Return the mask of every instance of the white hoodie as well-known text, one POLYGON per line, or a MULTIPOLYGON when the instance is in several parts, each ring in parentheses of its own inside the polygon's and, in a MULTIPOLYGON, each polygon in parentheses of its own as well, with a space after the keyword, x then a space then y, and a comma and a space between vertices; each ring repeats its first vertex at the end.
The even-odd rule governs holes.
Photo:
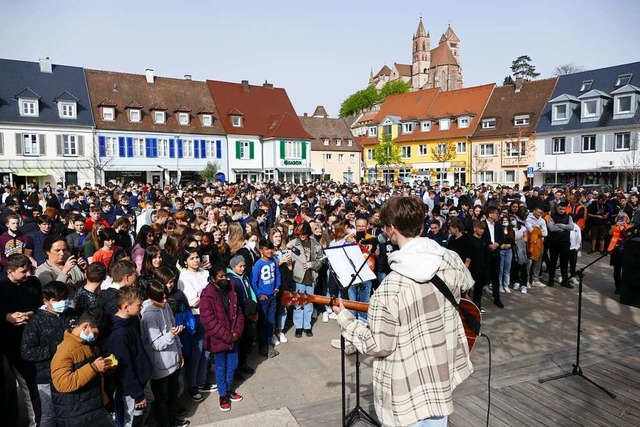
POLYGON ((405 244, 400 250, 392 252, 388 257, 388 261, 392 270, 419 283, 423 283, 429 281, 437 272, 441 264, 444 255, 445 249, 432 239, 426 238, 414 238, 405 244))

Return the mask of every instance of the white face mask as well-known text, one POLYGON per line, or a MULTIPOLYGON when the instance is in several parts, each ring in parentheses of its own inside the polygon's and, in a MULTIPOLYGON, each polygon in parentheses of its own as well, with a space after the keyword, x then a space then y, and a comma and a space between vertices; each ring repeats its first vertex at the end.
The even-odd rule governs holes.
POLYGON ((247 243, 247 247, 251 249, 252 250, 254 250, 256 246, 256 242, 254 241, 248 241, 247 243))

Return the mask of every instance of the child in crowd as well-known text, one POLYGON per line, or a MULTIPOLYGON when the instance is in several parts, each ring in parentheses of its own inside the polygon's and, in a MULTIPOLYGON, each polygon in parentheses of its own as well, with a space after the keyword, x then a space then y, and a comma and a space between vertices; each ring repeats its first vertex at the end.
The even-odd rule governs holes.
POLYGON ((113 427, 113 421, 105 407, 108 400, 102 385, 102 374, 111 367, 111 359, 98 357, 91 344, 98 337, 100 330, 106 319, 103 312, 98 309, 85 311, 78 320, 77 326, 65 332, 63 340, 59 346, 51 362, 51 377, 52 381, 51 394, 57 420, 57 425, 69 427, 113 427))
POLYGON ((261 255, 260 259, 256 261, 252 271, 251 284, 252 288, 259 302, 258 336, 259 352, 262 356, 271 358, 276 357, 279 353, 274 347, 272 340, 275 325, 276 295, 278 294, 280 285, 280 276, 277 261, 273 258, 274 244, 266 239, 262 239, 259 246, 261 255))
POLYGON ((152 363, 142 343, 139 324, 136 320, 140 314, 144 296, 138 288, 131 286, 127 286, 119 289, 116 294, 117 313, 111 316, 112 329, 108 339, 108 350, 118 359, 118 368, 115 375, 116 390, 114 400, 116 416, 115 420, 118 427, 130 427, 134 425, 143 425, 145 420, 148 415, 153 396, 149 382, 152 371, 152 363))
POLYGON ((244 316, 238 304, 238 300, 235 290, 231 285, 226 275, 226 267, 218 266, 213 269, 214 277, 209 279, 209 284, 203 291, 201 297, 201 320, 205 330, 207 350, 214 354, 216 377, 219 396, 219 407, 221 411, 230 411, 232 402, 242 401, 242 397, 231 389, 236 369, 238 365, 238 342, 243 332, 244 316))
POLYGON ((56 418, 51 397, 51 372, 50 365, 58 345, 62 342, 65 330, 75 327, 77 319, 73 310, 69 308, 70 304, 69 297, 69 289, 66 284, 58 281, 52 281, 42 287, 43 304, 32 319, 26 326, 22 337, 21 354, 23 359, 35 363, 37 385, 40 399, 41 409, 40 427, 56 427, 56 418))
POLYGON ((116 292, 123 287, 131 286, 136 283, 137 277, 137 267, 132 261, 126 260, 122 260, 115 263, 110 270, 112 281, 108 288, 101 290, 98 295, 98 306, 109 315, 115 314, 118 310, 116 303, 116 292))
POLYGON ((230 268, 227 269, 227 278, 234 289, 238 299, 238 304, 242 311, 244 316, 244 329, 238 345, 238 365, 240 370, 248 374, 252 374, 256 371, 247 365, 247 359, 253 343, 255 332, 255 323, 258 318, 258 307, 257 298, 251 286, 248 277, 244 274, 245 268, 245 259, 240 255, 236 255, 229 262, 230 268))
POLYGON ((116 237, 116 231, 111 228, 104 228, 98 233, 99 241, 102 247, 93 254, 92 262, 102 262, 108 270, 109 269, 114 252, 121 248, 114 244, 116 237))
POLYGON ((189 425, 189 421, 178 418, 176 414, 179 395, 179 383, 180 369, 184 364, 179 336, 183 332, 184 326, 175 326, 175 319, 167 303, 168 290, 166 285, 155 279, 151 279, 148 283, 146 291, 148 300, 144 302, 144 306, 142 310, 141 333, 144 344, 152 360, 151 387, 154 397, 152 408, 155 422, 157 427, 185 427, 189 425))
POLYGON ((84 311, 98 307, 98 294, 102 282, 106 279, 107 273, 106 267, 101 262, 94 262, 87 267, 86 276, 86 284, 77 291, 74 298, 74 307, 77 314, 81 315, 84 311))
POLYGON ((204 328, 200 320, 200 302, 201 294, 208 282, 209 272, 200 268, 201 258, 196 248, 187 247, 179 257, 178 263, 183 269, 179 276, 178 285, 179 289, 183 291, 187 298, 189 306, 196 320, 195 333, 189 337, 189 355, 186 360, 187 380, 187 394, 196 403, 203 401, 202 392, 211 392, 217 389, 215 384, 207 383, 208 352, 204 350, 204 328))

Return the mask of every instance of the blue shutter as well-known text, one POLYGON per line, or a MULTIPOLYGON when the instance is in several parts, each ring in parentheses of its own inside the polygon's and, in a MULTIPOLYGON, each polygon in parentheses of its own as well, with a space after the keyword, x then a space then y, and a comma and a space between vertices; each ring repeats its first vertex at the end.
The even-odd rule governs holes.
POLYGON ((196 139, 196 140, 193 141, 194 153, 194 158, 200 158, 200 141, 196 139))
POLYGON ((127 137, 126 139, 127 153, 127 157, 133 157, 133 138, 131 137, 127 137))
POLYGON ((178 139, 177 142, 177 152, 178 158, 183 158, 183 141, 182 139, 178 139))
POLYGON ((170 139, 169 142, 169 156, 170 158, 174 158, 176 157, 175 150, 175 141, 174 139, 170 139))
POLYGON ((207 158, 206 145, 206 140, 200 140, 200 148, 201 158, 205 159, 207 158))
POLYGON ((157 138, 153 138, 153 145, 152 143, 153 151, 153 157, 156 158, 158 157, 158 140, 157 138))
POLYGON ((216 158, 221 159, 222 157, 222 153, 221 140, 216 140, 216 158))
POLYGON ((106 138, 103 136, 99 136, 99 156, 101 157, 105 157, 106 155, 106 138))
POLYGON ((126 150, 125 139, 124 137, 120 137, 118 138, 119 148, 119 157, 126 157, 126 150))
POLYGON ((151 152, 151 138, 145 138, 145 156, 146 158, 150 158, 152 157, 151 152))

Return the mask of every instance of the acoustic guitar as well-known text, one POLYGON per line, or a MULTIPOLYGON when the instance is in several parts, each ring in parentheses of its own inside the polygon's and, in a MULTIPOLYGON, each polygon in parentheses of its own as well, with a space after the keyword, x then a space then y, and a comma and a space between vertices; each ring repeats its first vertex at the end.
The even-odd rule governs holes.
MULTIPOLYGON (((469 324, 475 321, 479 326, 481 323, 482 315, 477 306, 471 301, 462 297, 458 302, 459 308, 459 312, 467 339, 469 351, 472 350, 479 335, 473 327, 469 324)), ((324 305, 340 306, 338 299, 331 299, 329 297, 289 291, 283 293, 281 304, 284 306, 303 306, 309 303, 314 303, 324 305)), ((369 303, 347 300, 343 300, 343 304, 346 309, 362 312, 368 312, 369 303)))

